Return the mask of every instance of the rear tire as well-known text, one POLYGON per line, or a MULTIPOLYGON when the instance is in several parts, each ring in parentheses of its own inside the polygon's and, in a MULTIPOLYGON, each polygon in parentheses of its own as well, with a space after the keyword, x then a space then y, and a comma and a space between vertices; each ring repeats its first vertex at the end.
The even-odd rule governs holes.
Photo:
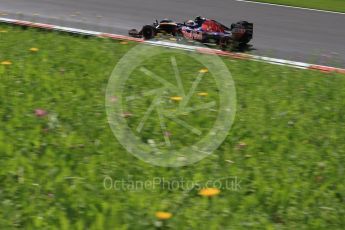
POLYGON ((145 40, 148 40, 154 38, 156 35, 156 31, 155 27, 154 27, 150 25, 147 25, 143 27, 142 31, 142 35, 145 40))

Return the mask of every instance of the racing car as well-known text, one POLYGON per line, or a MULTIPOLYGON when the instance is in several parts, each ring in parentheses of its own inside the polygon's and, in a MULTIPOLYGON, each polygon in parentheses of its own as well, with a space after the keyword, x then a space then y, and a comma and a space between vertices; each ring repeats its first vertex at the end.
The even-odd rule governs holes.
POLYGON ((206 44, 210 43, 217 44, 223 50, 224 50, 230 47, 237 47, 248 44, 253 37, 253 24, 246 21, 241 21, 234 23, 229 27, 222 24, 215 20, 205 18, 198 16, 193 20, 189 20, 181 24, 169 19, 164 19, 159 22, 157 20, 152 24, 143 26, 140 31, 133 29, 129 31, 129 35, 133 37, 142 38, 148 40, 157 37, 158 34, 166 34, 171 35, 177 38, 185 38, 185 39, 198 41, 206 44))

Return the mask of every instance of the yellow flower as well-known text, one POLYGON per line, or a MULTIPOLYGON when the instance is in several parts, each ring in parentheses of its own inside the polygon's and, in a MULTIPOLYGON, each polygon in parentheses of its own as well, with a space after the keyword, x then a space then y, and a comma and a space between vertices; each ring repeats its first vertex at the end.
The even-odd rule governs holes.
POLYGON ((171 218, 172 217, 172 213, 161 211, 159 211, 155 213, 155 215, 158 219, 162 220, 166 220, 171 218))
POLYGON ((13 63, 9 61, 2 61, 1 64, 4 65, 11 65, 13 63))
POLYGON ((0 30, 0 33, 7 33, 9 31, 4 30, 0 30))
POLYGON ((175 101, 181 101, 183 98, 179 96, 174 96, 169 98, 172 100, 175 101))
POLYGON ((127 43, 129 42, 123 41, 121 42, 120 43, 120 44, 125 45, 129 44, 127 43))
POLYGON ((206 92, 202 92, 198 93, 198 96, 208 96, 208 93, 206 92))
POLYGON ((210 197, 218 195, 220 192, 221 191, 217 188, 203 188, 205 189, 201 189, 199 192, 199 195, 206 197, 210 197))
POLYGON ((208 71, 208 69, 206 68, 202 68, 204 69, 199 70, 199 73, 207 73, 208 71))
POLYGON ((35 47, 28 49, 33 52, 36 52, 40 50, 37 48, 33 48, 35 47))

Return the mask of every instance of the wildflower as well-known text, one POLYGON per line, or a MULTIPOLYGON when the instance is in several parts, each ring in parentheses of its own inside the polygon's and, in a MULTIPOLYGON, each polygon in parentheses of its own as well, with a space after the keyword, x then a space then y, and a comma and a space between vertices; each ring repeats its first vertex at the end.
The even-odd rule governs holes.
POLYGON ((110 98, 110 102, 115 102, 119 99, 115 96, 111 96, 110 98))
POLYGON ((316 182, 320 183, 323 182, 324 177, 323 179, 323 177, 319 175, 320 176, 316 176, 315 178, 316 182))
POLYGON ((206 68, 202 68, 204 69, 199 70, 199 73, 207 73, 208 71, 208 69, 206 68))
POLYGON ((133 114, 129 112, 125 112, 121 115, 125 118, 128 118, 132 116, 133 114))
POLYGON ((34 52, 40 51, 39 50, 39 49, 34 47, 32 48, 30 48, 29 51, 34 52))
POLYGON ((198 93, 198 96, 208 96, 208 93, 206 92, 202 92, 198 93))
POLYGON ((173 101, 181 101, 183 98, 179 96, 174 96, 169 98, 173 101))
POLYGON ((47 111, 46 111, 43 109, 39 109, 41 108, 35 110, 35 115, 38 117, 43 117, 47 115, 47 111))
POLYGON ((236 163, 234 161, 230 160, 224 160, 227 162, 231 164, 236 163))
POLYGON ((320 169, 324 169, 326 165, 324 162, 319 162, 318 165, 320 169))
POLYGON ((217 195, 221 192, 220 191, 218 188, 203 188, 205 189, 201 189, 198 194, 205 197, 212 197, 217 195))
POLYGON ((172 213, 161 211, 159 211, 155 213, 155 215, 158 219, 162 220, 166 220, 171 218, 172 217, 172 213))
POLYGON ((169 137, 171 137, 172 134, 168 131, 165 131, 164 134, 164 136, 169 137))
POLYGON ((49 132, 49 128, 43 128, 42 131, 44 133, 48 133, 49 132))
POLYGON ((66 70, 67 69, 61 68, 60 69, 59 68, 60 74, 64 74, 66 70))
POLYGON ((239 150, 246 148, 247 144, 244 142, 240 142, 236 145, 236 149, 240 149, 239 150))
POLYGON ((48 193, 47 196, 48 194, 48 198, 52 199, 56 196, 52 193, 48 193))
POLYGON ((2 61, 1 64, 4 65, 12 65, 12 62, 10 61, 2 61))

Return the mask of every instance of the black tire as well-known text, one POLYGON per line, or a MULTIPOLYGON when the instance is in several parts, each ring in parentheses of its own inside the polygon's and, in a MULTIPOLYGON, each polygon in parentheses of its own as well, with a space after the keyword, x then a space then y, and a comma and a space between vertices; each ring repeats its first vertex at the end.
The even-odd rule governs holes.
POLYGON ((147 40, 154 38, 156 35, 156 31, 155 27, 154 27, 150 25, 147 25, 143 27, 142 32, 141 32, 144 39, 147 40))
POLYGON ((239 40, 237 40, 241 45, 245 45, 251 41, 253 37, 253 24, 246 21, 240 21, 231 25, 231 31, 233 31, 237 29, 238 28, 245 29, 246 32, 245 33, 243 37, 239 40))

